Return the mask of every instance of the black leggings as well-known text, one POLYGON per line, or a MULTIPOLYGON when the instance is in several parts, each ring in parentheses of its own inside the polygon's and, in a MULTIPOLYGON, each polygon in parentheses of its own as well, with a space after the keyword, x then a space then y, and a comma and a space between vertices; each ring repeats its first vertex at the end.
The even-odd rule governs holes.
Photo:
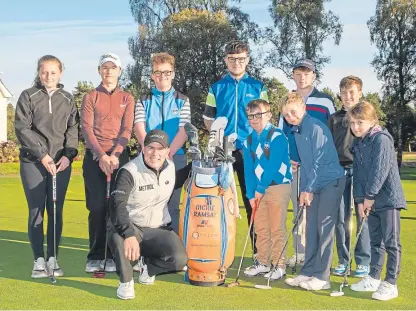
MULTIPOLYGON (((54 256, 54 248, 53 244, 54 238, 53 215, 52 186, 52 177, 41 163, 33 163, 20 161, 20 173, 23 186, 29 209, 28 234, 35 260, 40 257, 45 257, 44 252, 44 238, 43 225, 45 206, 48 214, 47 239, 47 258, 54 256)), ((63 171, 57 174, 57 186, 56 217, 56 247, 57 253, 62 232, 63 222, 62 211, 66 193, 70 178, 72 168, 70 166, 63 171)))

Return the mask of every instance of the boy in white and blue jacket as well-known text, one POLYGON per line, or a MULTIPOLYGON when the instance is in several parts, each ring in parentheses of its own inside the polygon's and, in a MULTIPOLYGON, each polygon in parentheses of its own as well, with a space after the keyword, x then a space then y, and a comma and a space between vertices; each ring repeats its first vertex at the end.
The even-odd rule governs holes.
POLYGON ((323 122, 310 116, 306 112, 306 106, 303 99, 298 93, 290 92, 282 101, 280 107, 281 112, 287 122, 291 124, 302 165, 300 167, 302 177, 300 183, 300 205, 306 207, 306 238, 305 261, 300 273, 297 277, 285 279, 285 283, 291 286, 298 286, 307 290, 321 290, 330 288, 330 268, 332 260, 334 240, 334 233, 339 211, 341 199, 345 186, 344 170, 339 163, 338 156, 330 130, 323 122))
POLYGON ((254 219, 255 231, 257 235, 256 243, 257 251, 257 259, 253 265, 247 268, 244 272, 246 276, 254 276, 264 274, 274 280, 282 278, 286 273, 284 245, 286 238, 286 228, 287 210, 290 198, 290 184, 292 177, 289 153, 288 140, 281 130, 269 123, 271 117, 270 106, 265 100, 259 99, 250 102, 245 109, 250 125, 253 130, 244 142, 243 147, 243 153, 246 190, 246 194, 252 209, 257 208, 254 219))

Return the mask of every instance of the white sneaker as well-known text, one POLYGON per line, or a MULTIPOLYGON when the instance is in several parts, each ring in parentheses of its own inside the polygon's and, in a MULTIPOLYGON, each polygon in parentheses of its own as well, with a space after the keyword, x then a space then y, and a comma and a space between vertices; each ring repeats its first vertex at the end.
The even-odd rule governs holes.
POLYGON ((146 285, 153 285, 155 281, 155 276, 149 276, 148 272, 147 265, 144 264, 142 267, 141 272, 139 278, 139 283, 146 285))
MULTIPOLYGON (((116 272, 116 267, 115 263, 113 259, 107 259, 106 261, 105 268, 105 272, 116 272)), ((100 269, 103 269, 105 261, 103 260, 101 260, 100 263, 100 269)))
POLYGON ((43 257, 36 258, 38 259, 34 261, 34 264, 31 276, 33 278, 47 278, 48 276, 46 269, 45 260, 43 257))
POLYGON ((90 273, 92 273, 99 270, 100 268, 101 260, 88 260, 86 265, 85 272, 90 273))
POLYGON ((308 281, 311 277, 303 275, 299 275, 293 278, 289 278, 285 279, 285 283, 290 286, 296 287, 297 286, 302 282, 308 281))
POLYGON ((257 262, 251 266, 246 268, 243 274, 249 277, 252 277, 269 272, 271 267, 270 266, 261 264, 262 263, 257 262))
POLYGON ((136 272, 140 272, 142 267, 140 259, 133 267, 133 271, 136 272))
POLYGON ((297 258, 297 262, 296 260, 296 256, 295 254, 287 260, 287 265, 290 267, 294 267, 295 265, 295 260, 297 265, 303 265, 305 260, 305 253, 298 253, 297 258))
POLYGON ((321 280, 315 277, 313 277, 308 280, 309 281, 301 282, 300 281, 299 286, 304 289, 309 290, 317 291, 325 289, 330 289, 330 282, 328 281, 321 280))
POLYGON ((351 285, 351 290, 353 290, 359 292, 375 292, 379 288, 381 281, 373 278, 370 276, 365 276, 357 283, 351 285))
POLYGON ((269 277, 270 276, 270 279, 275 281, 280 279, 286 276, 286 271, 283 269, 279 267, 277 267, 272 270, 264 275, 264 276, 267 280, 269 277), (271 274, 271 277, 270 275, 271 274))
POLYGON ((60 267, 57 260, 55 263, 55 259, 54 257, 50 257, 48 260, 47 265, 47 270, 49 275, 52 275, 52 271, 54 271, 54 276, 59 277, 63 276, 64 274, 63 270, 60 267))
POLYGON ((373 299, 385 301, 398 297, 398 290, 397 285, 390 284, 389 282, 385 281, 383 281, 378 288, 377 291, 372 294, 373 299))
POLYGON ((119 282, 119 286, 117 290, 117 297, 124 300, 130 299, 134 299, 135 297, 134 285, 134 281, 133 278, 130 282, 124 283, 119 282))

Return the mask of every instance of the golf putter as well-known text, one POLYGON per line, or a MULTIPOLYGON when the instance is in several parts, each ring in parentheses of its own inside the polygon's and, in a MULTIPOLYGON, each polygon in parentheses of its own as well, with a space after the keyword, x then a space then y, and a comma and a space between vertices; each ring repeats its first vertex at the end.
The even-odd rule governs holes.
POLYGON ((349 261, 344 274, 344 279, 340 286, 340 287, 339 291, 334 291, 330 293, 330 296, 335 297, 343 296, 344 294, 343 289, 344 287, 348 287, 348 269, 350 268, 351 264, 351 258, 354 256, 356 247, 363 228, 364 224, 369 212, 365 209, 365 215, 361 220, 361 224, 357 233, 356 238, 354 245, 352 249, 350 249, 349 257, 349 261))
MULTIPOLYGON (((278 258, 277 262, 278 264, 288 244, 290 238, 293 233, 302 214, 303 214, 304 206, 299 206, 298 212, 296 215, 295 219, 295 223, 288 236, 286 239, 285 243, 281 252, 278 258)), ((270 270, 270 273, 267 279, 267 285, 264 285, 256 284, 254 287, 258 289, 265 289, 269 290, 271 289, 270 282, 271 277, 273 273, 273 270, 270 270)))
POLYGON ((52 270, 52 274, 50 274, 50 279, 52 284, 56 284, 56 280, 55 273, 57 260, 56 241, 56 203, 57 193, 56 195, 57 190, 57 186, 56 175, 52 175, 52 183, 53 189, 52 193, 53 209, 54 214, 53 217, 53 225, 54 231, 53 229, 54 235, 54 266, 52 270))
MULTIPOLYGON (((298 245, 299 231, 299 227, 297 222, 296 229, 295 248, 295 262, 293 267, 292 268, 292 274, 296 275, 297 271, 298 250, 298 245)), ((300 170, 298 165, 297 170, 297 205, 299 208, 300 204, 300 170)))
MULTIPOLYGON (((103 268, 93 272, 93 277, 96 278, 105 278, 106 272, 105 272, 107 260, 107 256, 108 238, 108 234, 106 229, 105 249, 104 262, 103 268)), ((107 177, 106 195, 107 205, 107 210, 105 220, 107 223, 107 217, 110 206, 110 196, 111 178, 111 174, 108 174, 107 177)))
POLYGON ((258 207, 258 202, 256 201, 255 207, 252 212, 252 213, 248 230, 242 254, 239 265, 237 273, 237 276, 235 281, 228 284, 227 285, 228 289, 229 288, 241 285, 240 284, 238 280, 240 275, 242 264, 244 257, 245 252, 247 247, 249 236, 250 238, 250 233, 252 226, 254 222, 254 218, 256 211, 258 207))

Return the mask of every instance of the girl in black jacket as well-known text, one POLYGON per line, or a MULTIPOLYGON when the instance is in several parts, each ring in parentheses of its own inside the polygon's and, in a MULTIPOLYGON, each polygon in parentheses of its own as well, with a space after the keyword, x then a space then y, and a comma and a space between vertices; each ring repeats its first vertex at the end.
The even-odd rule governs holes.
POLYGON ((39 59, 37 69, 38 74, 35 80, 34 86, 22 92, 17 103, 15 118, 15 129, 17 137, 21 145, 20 152, 20 174, 29 209, 28 233, 35 260, 32 274, 33 278, 47 277, 55 267, 55 276, 63 276, 63 271, 59 267, 54 256, 54 235, 52 189, 52 176, 56 176, 56 250, 58 247, 62 231, 62 210, 71 172, 71 163, 77 154, 78 142, 78 111, 71 94, 63 90, 63 85, 59 84, 63 68, 61 61, 55 57, 48 54, 39 59), (43 245, 44 241, 43 223, 45 204, 48 216, 46 263, 43 245))
POLYGON ((383 129, 379 126, 376 111, 372 104, 362 101, 348 112, 351 129, 355 137, 352 145, 354 185, 354 198, 358 206, 360 217, 364 217, 369 212, 368 221, 371 249, 370 273, 359 282, 351 286, 352 290, 374 292, 371 298, 379 300, 389 300, 398 297, 398 291, 396 283, 400 270, 401 253, 400 234, 400 210, 407 207, 397 165, 393 139, 387 130, 383 129), (380 281, 386 251, 387 253, 387 269, 385 281, 380 281))

